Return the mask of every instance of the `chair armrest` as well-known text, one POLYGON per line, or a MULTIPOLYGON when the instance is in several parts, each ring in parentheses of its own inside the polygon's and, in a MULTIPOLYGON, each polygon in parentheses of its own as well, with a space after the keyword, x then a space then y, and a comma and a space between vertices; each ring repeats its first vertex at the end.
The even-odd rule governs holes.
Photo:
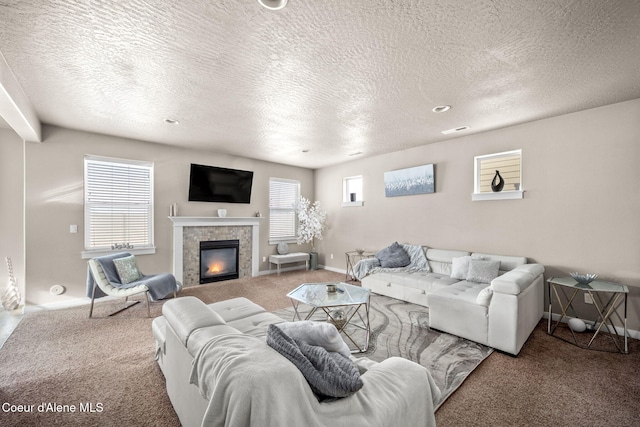
POLYGON ((517 295, 519 294, 534 282, 536 278, 544 273, 544 267, 540 264, 524 264, 492 280, 491 287, 493 291, 506 294, 517 295))

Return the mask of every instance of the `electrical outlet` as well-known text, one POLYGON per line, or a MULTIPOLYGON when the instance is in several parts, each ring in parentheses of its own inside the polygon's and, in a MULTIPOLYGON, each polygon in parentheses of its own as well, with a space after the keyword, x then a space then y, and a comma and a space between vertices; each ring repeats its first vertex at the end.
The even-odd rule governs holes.
POLYGON ((266 256, 264 256, 262 260, 264 262, 266 262, 266 256))
POLYGON ((330 254, 330 259, 334 259, 334 255, 332 254, 330 254))
POLYGON ((593 304, 593 300, 591 294, 587 293, 584 293, 584 302, 587 304, 593 304))
POLYGON ((77 233, 78 231, 78 226, 74 224, 69 226, 69 232, 72 233, 77 233))

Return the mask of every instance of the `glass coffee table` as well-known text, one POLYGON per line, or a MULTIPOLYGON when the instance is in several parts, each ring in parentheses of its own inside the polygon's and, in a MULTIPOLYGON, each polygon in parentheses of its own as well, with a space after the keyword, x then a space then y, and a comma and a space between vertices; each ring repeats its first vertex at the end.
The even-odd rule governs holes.
POLYGON ((350 352, 355 353, 362 353, 367 351, 369 343, 370 331, 369 311, 370 303, 370 290, 341 282, 324 282, 322 283, 306 283, 302 284, 287 294, 291 301, 294 309, 293 320, 325 320, 335 325, 339 332, 346 336, 356 349, 350 352), (364 344, 359 344, 355 332, 364 331, 364 344), (306 315, 301 312, 301 304, 312 307, 306 315), (335 291, 330 290, 335 287, 335 291))

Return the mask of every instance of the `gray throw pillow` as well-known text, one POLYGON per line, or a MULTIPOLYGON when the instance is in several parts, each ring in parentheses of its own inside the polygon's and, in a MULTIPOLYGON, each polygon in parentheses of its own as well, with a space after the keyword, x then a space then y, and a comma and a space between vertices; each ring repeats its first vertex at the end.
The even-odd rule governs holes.
POLYGON ((470 259, 469 269, 466 280, 471 282, 484 283, 490 283, 494 278, 498 277, 499 273, 500 261, 493 261, 470 259))
POLYGON ((381 250, 376 254, 376 258, 380 261, 381 267, 386 268, 397 268, 404 267, 410 264, 411 260, 405 249, 400 245, 396 242, 387 247, 381 250))
POLYGON ((133 282, 142 278, 143 276, 138 269, 134 255, 129 256, 115 259, 113 261, 119 276, 121 284, 127 284, 133 282))

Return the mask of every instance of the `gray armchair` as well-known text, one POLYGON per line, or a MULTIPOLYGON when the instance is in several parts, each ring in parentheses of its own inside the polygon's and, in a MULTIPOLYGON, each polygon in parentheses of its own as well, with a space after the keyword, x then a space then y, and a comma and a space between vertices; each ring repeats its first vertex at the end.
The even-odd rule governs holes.
POLYGON ((120 277, 115 260, 133 256, 127 252, 93 258, 88 261, 87 284, 87 296, 91 298, 89 317, 92 318, 95 299, 106 296, 125 298, 125 306, 108 315, 112 316, 121 312, 140 302, 138 301, 129 302, 128 297, 144 293, 147 307, 147 316, 150 317, 150 299, 154 301, 163 299, 172 294, 174 299, 182 286, 171 273, 166 273, 151 275, 145 275, 141 273, 139 279, 125 283, 120 277))

